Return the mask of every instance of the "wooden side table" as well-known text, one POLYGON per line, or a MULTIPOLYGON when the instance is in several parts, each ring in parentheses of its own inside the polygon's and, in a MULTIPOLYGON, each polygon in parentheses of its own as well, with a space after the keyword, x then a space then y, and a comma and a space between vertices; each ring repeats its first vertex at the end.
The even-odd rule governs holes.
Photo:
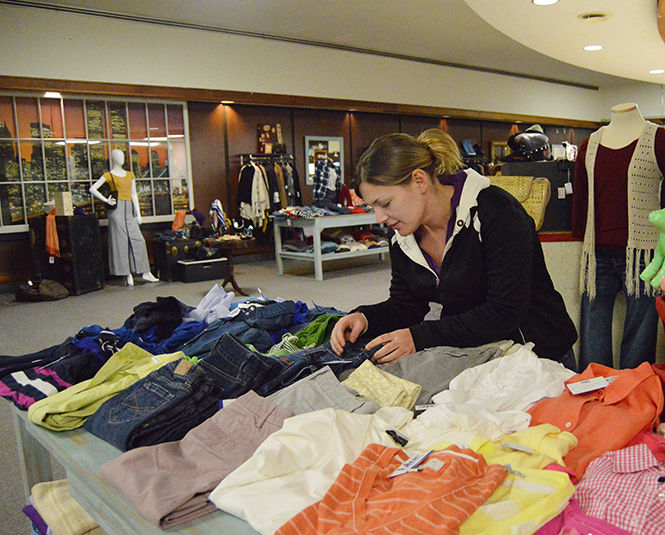
POLYGON ((226 284, 231 283, 233 290, 239 294, 245 296, 249 296, 239 286, 235 278, 233 260, 233 251, 241 249, 249 249, 255 246, 256 240, 253 238, 249 239, 233 240, 214 238, 207 238, 202 241, 207 247, 216 248, 222 251, 222 254, 228 258, 228 270, 227 275, 221 285, 224 288, 226 284))

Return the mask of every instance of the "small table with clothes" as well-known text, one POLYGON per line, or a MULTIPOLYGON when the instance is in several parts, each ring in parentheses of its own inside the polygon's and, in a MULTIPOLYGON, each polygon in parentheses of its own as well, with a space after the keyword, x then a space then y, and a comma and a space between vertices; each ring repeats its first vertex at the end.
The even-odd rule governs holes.
POLYGON ((324 229, 377 224, 376 215, 372 213, 314 217, 310 219, 304 218, 274 218, 274 230, 275 252, 278 274, 283 275, 283 258, 314 262, 315 280, 323 281, 323 269, 322 265, 324 261, 378 254, 380 259, 384 259, 385 253, 389 253, 389 247, 379 247, 348 252, 323 254, 321 248, 321 233, 324 229), (312 253, 287 251, 283 249, 281 232, 282 228, 309 228, 313 234, 313 244, 312 253))

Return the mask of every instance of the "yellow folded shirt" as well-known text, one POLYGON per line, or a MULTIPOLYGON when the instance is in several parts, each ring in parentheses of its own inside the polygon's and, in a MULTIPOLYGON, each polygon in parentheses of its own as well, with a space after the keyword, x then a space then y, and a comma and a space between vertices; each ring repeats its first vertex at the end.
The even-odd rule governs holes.
MULTIPOLYGON (((565 508, 575 489, 567 473, 542 468, 553 463, 563 464, 562 457, 577 445, 577 439, 569 432, 560 432, 558 428, 549 424, 542 424, 508 435, 495 442, 476 436, 469 448, 483 455, 488 464, 501 464, 509 470, 508 478, 461 526, 460 535, 479 535, 489 533, 493 535, 520 535, 533 533, 565 508), (523 450, 515 449, 511 444, 523 450)), ((434 449, 445 449, 449 444, 446 440, 435 445, 434 449)))
POLYGON ((410 381, 397 377, 375 366, 367 359, 342 382, 346 387, 356 391, 362 396, 377 403, 382 407, 397 406, 412 410, 421 391, 421 386, 410 381))
POLYGON ((71 430, 82 426, 85 420, 95 412, 105 401, 167 363, 184 357, 184 353, 180 352, 155 356, 132 343, 128 343, 110 358, 91 379, 76 384, 62 391, 34 403, 28 408, 28 418, 31 422, 55 431, 71 430))

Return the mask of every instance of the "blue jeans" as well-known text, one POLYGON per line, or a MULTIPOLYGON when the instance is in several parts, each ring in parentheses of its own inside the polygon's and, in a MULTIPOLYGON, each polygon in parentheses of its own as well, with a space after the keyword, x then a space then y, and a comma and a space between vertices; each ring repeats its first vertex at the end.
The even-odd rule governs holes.
POLYGON ((221 336, 214 348, 207 357, 200 362, 199 366, 204 367, 216 385, 214 395, 220 399, 235 398, 251 390, 262 396, 266 396, 307 376, 328 364, 336 375, 349 368, 356 368, 365 360, 372 357, 378 349, 365 350, 364 346, 368 340, 360 339, 354 344, 348 343, 342 357, 337 357, 329 343, 317 347, 279 356, 262 355, 249 350, 233 336, 227 333, 221 336))
POLYGON ((195 365, 182 375, 174 372, 182 358, 156 370, 105 402, 100 407, 84 424, 85 429, 124 451, 140 446, 147 446, 169 441, 181 440, 189 430, 198 425, 214 414, 219 407, 218 400, 212 396, 213 383, 206 375, 205 370, 195 365))
MULTIPOLYGON (((580 326, 580 354, 578 370, 582 373, 592 361, 613 368, 612 337, 612 318, 615 299, 620 291, 624 293, 626 300, 626 310, 620 354, 619 369, 634 368, 645 362, 655 363, 655 358, 658 322, 658 317, 655 305, 655 298, 641 293, 639 297, 627 294, 625 280, 625 249, 606 252, 596 251, 596 298, 590 301, 586 293, 582 296, 580 326)), ((640 280, 640 291, 644 290, 646 284, 640 280)), ((640 264, 639 273, 646 267, 640 264)))
POLYGON ((179 348, 188 356, 206 357, 213 348, 221 336, 226 333, 233 335, 244 344, 251 344, 260 351, 267 351, 274 344, 267 331, 277 330, 291 325, 296 304, 292 301, 284 301, 262 306, 258 306, 242 309, 236 317, 218 320, 212 323, 197 336, 179 348))

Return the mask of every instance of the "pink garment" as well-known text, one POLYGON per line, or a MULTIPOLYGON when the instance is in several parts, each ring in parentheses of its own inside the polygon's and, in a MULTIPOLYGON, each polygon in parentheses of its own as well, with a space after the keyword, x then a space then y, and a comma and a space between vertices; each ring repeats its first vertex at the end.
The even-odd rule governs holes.
POLYGON ((582 511, 577 501, 572 499, 562 513, 540 528, 534 535, 629 535, 629 532, 612 525, 600 519, 589 516, 582 511))
POLYGON ((633 534, 648 535, 659 535, 665 533, 665 463, 659 462, 644 443, 612 452, 608 452, 590 463, 583 478, 577 486, 574 496, 586 514, 606 521, 633 534))
POLYGON ((665 461, 665 437, 652 432, 650 426, 649 426, 642 431, 630 442, 625 446, 627 447, 640 444, 646 444, 659 462, 665 461))

